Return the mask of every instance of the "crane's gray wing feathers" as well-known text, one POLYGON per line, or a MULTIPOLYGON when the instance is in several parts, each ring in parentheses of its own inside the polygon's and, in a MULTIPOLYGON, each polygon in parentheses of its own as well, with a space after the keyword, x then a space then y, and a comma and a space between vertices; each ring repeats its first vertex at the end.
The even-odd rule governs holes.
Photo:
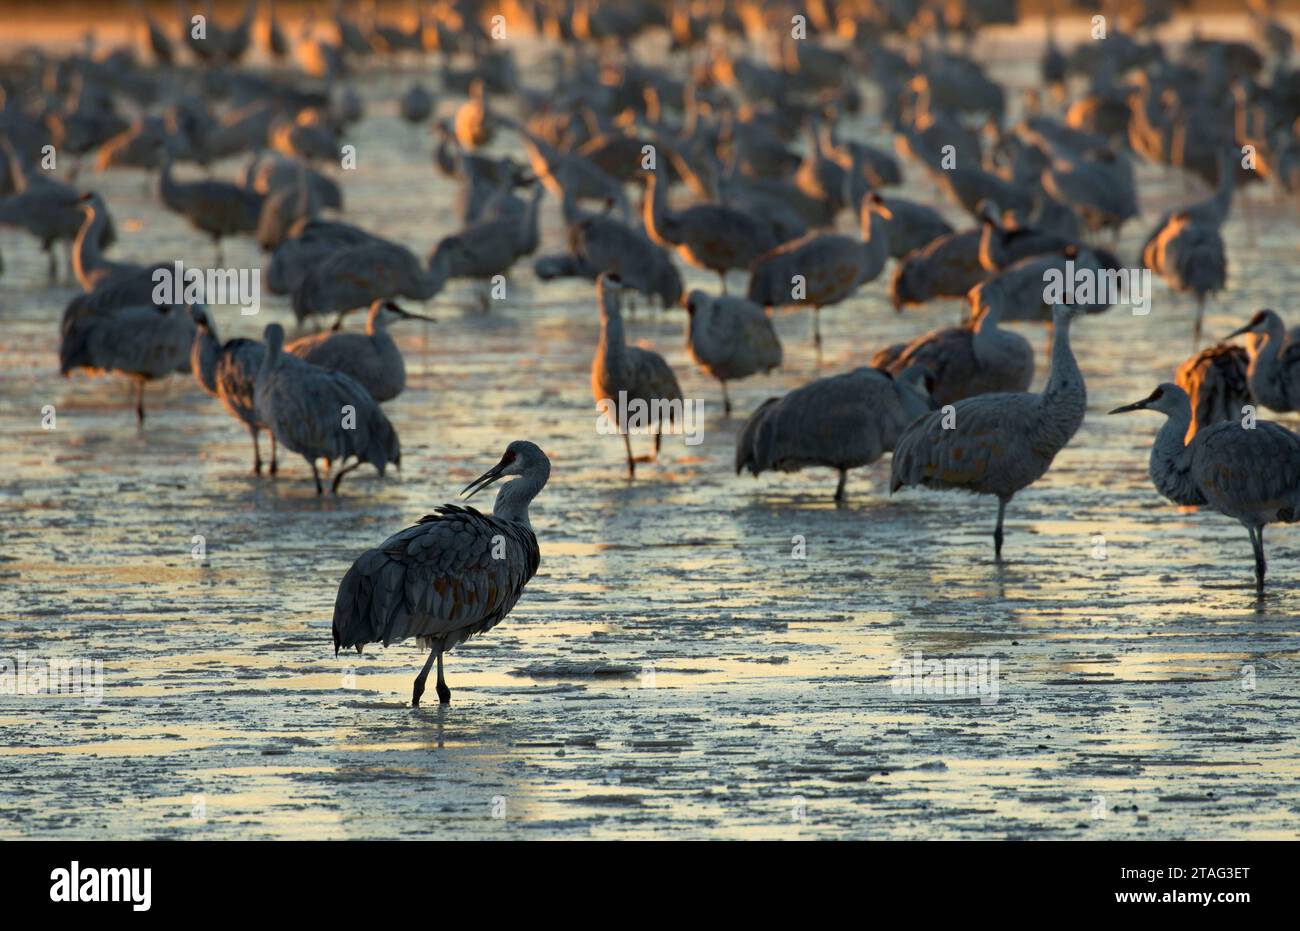
POLYGON ((493 628, 512 608, 540 564, 536 538, 528 527, 482 514, 474 509, 447 505, 363 554, 345 575, 336 598, 333 626, 335 650, 375 642, 390 643, 412 637, 432 638, 437 649, 449 649, 473 635, 493 628))

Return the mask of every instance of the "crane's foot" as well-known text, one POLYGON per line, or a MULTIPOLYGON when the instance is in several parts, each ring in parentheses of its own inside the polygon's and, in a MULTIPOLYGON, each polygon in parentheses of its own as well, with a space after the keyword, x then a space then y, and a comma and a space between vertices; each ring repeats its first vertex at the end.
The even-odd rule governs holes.
POLYGON ((445 705, 449 705, 451 701, 451 692, 444 682, 439 682, 436 686, 436 691, 439 697, 440 704, 445 705))
POLYGON ((415 682, 413 689, 411 707, 414 709, 419 707, 421 698, 425 688, 424 677, 419 677, 415 682))
POLYGON ((1002 556, 1002 549, 1004 536, 1003 529, 999 528, 994 531, 993 536, 995 547, 995 559, 1001 562, 1002 556))

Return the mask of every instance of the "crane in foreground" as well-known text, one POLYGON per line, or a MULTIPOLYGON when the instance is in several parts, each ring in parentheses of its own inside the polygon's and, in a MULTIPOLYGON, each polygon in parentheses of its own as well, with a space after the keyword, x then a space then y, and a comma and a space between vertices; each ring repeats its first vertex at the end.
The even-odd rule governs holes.
POLYGON ((1110 414, 1151 409, 1167 416, 1150 451, 1149 474, 1158 492, 1172 502, 1186 506, 1207 506, 1240 522, 1248 531, 1254 552, 1257 589, 1263 590, 1266 567, 1263 538, 1264 526, 1274 522, 1294 522, 1300 518, 1300 437, 1276 423, 1256 419, 1250 427, 1239 419, 1221 421, 1201 427, 1189 443, 1183 444, 1193 417, 1189 397, 1180 387, 1164 382, 1143 400, 1111 410, 1110 414))
POLYGON ((934 407, 927 390, 927 370, 913 365, 896 378, 878 369, 862 367, 843 374, 817 379, 779 398, 769 398, 752 414, 737 437, 735 463, 737 475, 746 468, 756 477, 764 471, 794 472, 810 466, 825 466, 839 471, 834 501, 843 505, 848 470, 871 464, 893 448, 907 426, 934 407))
POLYGON ((891 494, 904 487, 914 485, 995 495, 998 499, 998 516, 994 534, 995 558, 1001 559, 1005 507, 1015 494, 1045 475, 1057 454, 1069 443, 1083 422, 1086 405, 1086 387, 1069 342, 1070 321, 1078 309, 1057 304, 1053 309, 1053 337, 1050 372, 1043 393, 1018 392, 983 394, 964 399, 914 421, 899 440, 891 464, 891 494))
POLYGON ((511 611, 538 568, 541 554, 529 517, 529 505, 548 481, 551 463, 543 451, 531 442, 519 440, 510 443, 498 464, 470 483, 461 493, 468 498, 505 476, 518 476, 500 489, 490 516, 471 508, 446 505, 361 555, 344 576, 337 593, 332 626, 335 651, 375 642, 387 644, 412 637, 431 654, 414 682, 411 707, 418 708, 432 664, 437 663, 436 690, 441 704, 449 704, 451 693, 444 679, 443 654, 473 636, 491 630, 511 611))

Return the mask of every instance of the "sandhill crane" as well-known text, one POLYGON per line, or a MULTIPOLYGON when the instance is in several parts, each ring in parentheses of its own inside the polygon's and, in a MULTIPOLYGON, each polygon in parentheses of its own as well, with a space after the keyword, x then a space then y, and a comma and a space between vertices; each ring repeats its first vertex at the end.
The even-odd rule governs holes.
POLYGON ((1199 429, 1214 422, 1239 418, 1245 405, 1252 403, 1248 380, 1249 355, 1246 349, 1234 344, 1220 343, 1197 353, 1183 362, 1176 370, 1175 381, 1188 395, 1191 405, 1191 421, 1184 441, 1189 442, 1199 429))
MULTIPOLYGON (((430 256, 430 269, 445 269, 445 278, 467 278, 486 283, 493 277, 506 275, 517 260, 535 252, 540 241, 539 210, 544 188, 534 180, 533 192, 522 217, 504 216, 481 220, 440 241, 430 256)), ((482 306, 486 309, 489 291, 486 287, 480 292, 482 306)))
MULTIPOLYGON (((29 173, 20 156, 12 147, 4 134, 0 132, 0 148, 5 149, 10 161, 10 174, 15 193, 0 200, 0 226, 10 226, 22 229, 40 241, 42 250, 47 253, 49 264, 49 280, 54 281, 58 275, 54 244, 60 241, 71 245, 82 226, 81 194, 74 188, 45 176, 40 172, 29 173)), ((111 234, 106 230, 101 246, 106 247, 111 243, 111 234)))
POLYGON ((1300 518, 1300 437, 1276 423, 1256 419, 1250 427, 1237 419, 1221 421, 1202 427, 1189 442, 1184 442, 1193 418, 1187 394, 1177 385, 1166 383, 1157 387, 1147 398, 1109 411, 1114 414, 1138 410, 1154 410, 1167 416, 1150 451, 1149 474, 1158 492, 1171 501, 1182 506, 1207 506, 1240 522, 1248 531, 1254 552, 1257 588, 1263 589, 1266 566, 1263 541, 1264 526, 1277 521, 1293 522, 1300 518))
POLYGON ((163 202, 168 208, 184 217, 197 229, 211 236, 216 248, 216 263, 223 264, 221 238, 234 234, 256 232, 264 198, 258 193, 231 183, 213 180, 202 180, 184 183, 176 181, 172 173, 172 156, 168 153, 164 156, 159 189, 163 202))
POLYGON ((715 272, 720 278, 722 289, 726 293, 726 272, 731 269, 749 269, 759 257, 778 245, 770 225, 761 219, 734 208, 718 204, 696 205, 677 212, 669 209, 666 178, 660 181, 657 170, 645 171, 646 187, 643 212, 646 231, 652 241, 677 252, 687 263, 715 272))
POLYGON ((681 277, 668 251, 653 242, 641 232, 602 214, 584 213, 580 211, 571 192, 565 189, 563 211, 568 228, 569 254, 545 256, 535 262, 534 273, 543 280, 559 277, 584 277, 593 281, 602 271, 619 275, 624 291, 633 290, 647 297, 658 297, 665 308, 679 304, 683 289, 681 277))
POLYGON ((1070 321, 1076 310, 1057 304, 1053 309, 1053 336, 1051 369, 1043 393, 986 393, 954 403, 946 410, 935 411, 914 422, 899 439, 891 464, 891 494, 906 486, 919 485, 940 489, 955 489, 996 496, 999 502, 997 524, 994 532, 995 558, 1001 559, 1005 507, 1015 494, 1033 483, 1048 471, 1056 455, 1065 447, 1083 422, 1086 405, 1085 383, 1069 344, 1070 321))
POLYGON ((1226 250, 1221 235, 1214 226, 1198 223, 1187 214, 1175 214, 1143 251, 1142 261, 1145 266, 1162 277, 1168 286, 1177 292, 1194 294, 1197 302, 1197 311, 1193 329, 1194 344, 1199 346, 1206 296, 1224 289, 1228 272, 1226 250))
POLYGON ((67 376, 75 369, 84 369, 93 374, 111 372, 124 375, 135 383, 137 421, 142 426, 145 419, 143 400, 145 382, 164 378, 172 372, 187 372, 195 328, 188 314, 179 306, 139 305, 102 310, 89 310, 75 299, 64 312, 59 353, 61 374, 67 376))
POLYGON ((364 334, 332 331, 305 336, 287 345, 286 351, 315 365, 348 375, 364 386, 376 401, 384 402, 396 397, 405 389, 406 375, 402 354, 387 330, 387 320, 416 319, 435 322, 432 318, 408 312, 390 300, 376 300, 369 309, 364 334))
POLYGON ((374 642, 391 643, 415 636, 418 646, 432 651, 413 686, 412 707, 418 707, 434 659, 437 663, 436 690, 441 704, 449 704, 451 694, 444 678, 442 654, 475 635, 492 629, 508 614, 539 567, 540 551, 529 517, 529 505, 547 483, 551 463, 539 447, 528 441, 512 441, 498 464, 468 485, 462 493, 470 497, 505 476, 519 476, 501 488, 489 517, 470 507, 444 506, 360 556, 344 576, 336 598, 332 627, 335 651, 374 642))
POLYGON ((747 468, 755 477, 764 471, 794 472, 812 466, 834 468, 839 474, 834 501, 843 504, 848 470, 871 464, 894 447, 906 427, 934 407, 926 389, 926 371, 917 365, 896 378, 878 369, 862 367, 850 372, 813 381, 779 398, 769 398, 751 415, 737 437, 735 464, 737 474, 747 468))
POLYGON ((290 237, 302 221, 309 220, 319 213, 322 206, 305 174, 300 174, 298 182, 293 188, 279 188, 267 195, 263 201, 256 229, 256 239, 260 248, 268 252, 272 251, 290 237))
POLYGON ((982 226, 979 250, 979 261, 988 272, 996 272, 1026 258, 1065 251, 1071 245, 1079 246, 1076 241, 1049 230, 1008 221, 990 214, 985 215, 982 226))
POLYGON ((190 312, 196 328, 190 355, 190 368, 199 387, 206 393, 218 399, 224 409, 244 425, 253 440, 254 450, 253 472, 260 475, 262 470, 259 440, 260 430, 266 429, 271 438, 271 459, 268 472, 274 476, 278 470, 275 435, 257 416, 255 400, 256 379, 265 358, 265 346, 256 340, 237 338, 221 343, 210 315, 204 307, 191 307, 190 312))
POLYGON ((1004 304, 999 298, 974 316, 972 321, 959 326, 935 330, 908 343, 894 345, 878 352, 871 360, 872 365, 897 376, 912 366, 923 366, 934 378, 930 394, 938 405, 944 405, 981 394, 999 392, 1027 392, 1032 382, 1034 370, 1033 349, 1026 338, 999 326, 1003 316, 1004 304))
POLYGON ((882 202, 891 214, 885 226, 888 236, 890 257, 902 259, 915 249, 923 248, 940 237, 953 233, 953 229, 937 210, 929 206, 900 198, 881 196, 877 202, 867 198, 862 199, 860 214, 860 224, 865 236, 869 231, 869 225, 874 214, 873 204, 882 202))
POLYGON ((401 116, 406 122, 419 125, 429 119, 432 114, 435 102, 432 94, 417 81, 409 87, 399 100, 399 110, 401 116))
POLYGON ((284 331, 279 324, 269 324, 264 331, 265 355, 255 381, 254 399, 257 419, 271 430, 277 443, 303 456, 311 466, 318 496, 324 493, 316 461, 324 459, 326 481, 334 465, 342 466, 334 477, 331 490, 336 495, 343 476, 365 462, 372 464, 382 478, 389 462, 400 467, 400 442, 396 431, 370 393, 351 377, 315 366, 283 351, 284 331), (355 460, 349 465, 343 465, 349 457, 355 460))
POLYGON ((750 300, 765 307, 808 306, 813 308, 814 342, 820 353, 821 342, 819 311, 823 307, 838 303, 852 295, 860 286, 877 278, 883 270, 889 256, 889 244, 886 226, 892 215, 882 203, 872 203, 863 239, 828 233, 811 233, 797 240, 782 245, 761 256, 753 266, 748 295, 750 300))
POLYGON ((1256 334, 1258 338, 1248 342, 1249 365, 1247 377, 1251 394, 1257 403, 1279 413, 1300 409, 1300 337, 1300 329, 1288 333, 1282 320, 1277 313, 1267 308, 1257 312, 1248 323, 1229 334, 1229 338, 1245 334, 1256 334))
POLYGON ((730 414, 732 407, 727 391, 727 381, 742 379, 756 373, 769 371, 780 366, 782 359, 782 349, 771 320, 761 307, 743 298, 723 296, 713 297, 700 290, 693 290, 688 297, 685 305, 689 316, 686 329, 688 351, 692 359, 707 373, 720 381, 724 403, 724 412, 730 414))
MULTIPOLYGON (((994 303, 1002 304, 1003 322, 1035 321, 1051 323, 1052 307, 1045 292, 1045 285, 1051 272, 1058 273, 1064 279, 1072 267, 1076 276, 1082 271, 1091 271, 1095 281, 1104 281, 1107 273, 1120 269, 1120 262, 1111 252, 1097 248, 1081 248, 1071 245, 1061 252, 1024 258, 991 275, 968 291, 968 299, 972 320, 994 303)), ((1082 301, 1082 294, 1075 296, 1074 304, 1081 312, 1094 313, 1103 312, 1111 306, 1110 299, 1117 296, 1099 287, 1094 289, 1091 301, 1082 301)))
POLYGON ((342 222, 310 219, 298 223, 290 230, 291 236, 279 244, 274 251, 266 271, 266 286, 272 294, 291 294, 297 290, 311 269, 335 253, 348 247, 382 240, 359 228, 342 222))
POLYGON ((341 314, 346 311, 369 306, 376 300, 401 297, 425 301, 441 291, 451 271, 452 248, 435 252, 427 269, 404 247, 382 240, 374 240, 338 249, 312 265, 293 292, 292 307, 296 318, 301 321, 312 315, 341 314))
POLYGON ((964 297, 970 289, 985 279, 989 273, 980 260, 981 228, 942 235, 925 246, 908 254, 895 267, 890 282, 890 299, 896 310, 925 303, 935 298, 948 297, 964 297))
POLYGON ((630 411, 632 403, 639 402, 646 407, 645 427, 654 431, 654 457, 633 458, 628 429, 622 429, 625 423, 618 423, 625 442, 629 478, 635 478, 635 462, 640 461, 657 461, 665 418, 671 423, 675 415, 670 404, 675 401, 680 409, 683 396, 675 374, 660 354, 626 343, 618 297, 622 284, 618 276, 603 272, 597 280, 597 294, 601 310, 601 336, 591 367, 591 383, 594 400, 612 425, 621 420, 619 411, 630 411))

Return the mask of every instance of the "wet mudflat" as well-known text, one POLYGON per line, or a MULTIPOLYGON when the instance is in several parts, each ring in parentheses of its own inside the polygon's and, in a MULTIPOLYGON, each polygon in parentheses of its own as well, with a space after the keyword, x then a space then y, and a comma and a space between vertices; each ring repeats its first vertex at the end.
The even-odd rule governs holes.
MULTIPOLYGON (((992 561, 993 500, 912 491, 888 497, 888 460, 850 475, 850 507, 832 507, 833 474, 735 477, 731 450, 744 413, 817 375, 806 314, 778 318, 787 360, 781 372, 732 385, 737 416, 723 417, 718 387, 691 366, 683 348, 684 312, 638 309, 629 334, 667 355, 689 396, 706 402, 702 444, 666 441, 663 462, 626 481, 619 438, 598 434, 586 375, 599 328, 593 293, 578 281, 544 286, 520 265, 505 301, 481 315, 459 285, 420 308, 441 322, 397 325, 410 387, 386 408, 404 441, 401 478, 354 472, 339 498, 316 498, 305 462, 287 456, 277 479, 250 476, 251 447, 241 428, 185 377, 148 389, 149 422, 137 432, 125 382, 57 377, 57 318, 72 289, 47 285, 44 260, 31 240, 0 230, 6 268, 0 289, 0 656, 85 657, 104 662, 103 701, 45 695, 0 697, 0 837, 411 838, 451 837, 1286 838, 1300 833, 1300 547, 1294 526, 1270 528, 1270 588, 1256 598, 1246 531, 1215 513, 1180 512, 1155 494, 1145 470, 1158 415, 1103 416, 1168 379, 1190 350, 1192 304, 1157 285, 1149 317, 1119 309, 1079 322, 1073 340, 1090 390, 1087 421, 1048 475, 1010 506, 1005 563, 992 561), (335 586, 356 555, 452 497, 517 437, 537 441, 553 460, 552 480, 533 507, 543 566, 513 614, 490 634, 448 655, 451 708, 406 706, 422 656, 411 643, 334 658, 329 630, 335 586), (921 657, 997 661, 997 697, 896 694, 895 662, 921 657), (57 429, 41 429, 42 406, 56 407, 57 429), (192 558, 194 536, 205 537, 206 558, 192 558)), ((409 77, 372 72, 358 82, 370 109, 357 131, 358 171, 343 174, 348 220, 408 244, 420 255, 455 227, 452 185, 430 168, 431 140, 397 120, 394 99, 409 77)), ((1210 306, 1206 334, 1221 336, 1267 305, 1293 317, 1300 274, 1295 207, 1250 190, 1227 226, 1231 289, 1210 306)), ((823 316, 827 373, 866 363, 876 348, 958 319, 955 301, 896 316, 880 280, 823 316)), ((160 205, 139 174, 88 175, 121 223, 121 259, 211 262, 211 246, 160 205)), ((1144 222, 1126 229, 1118 251, 1129 262, 1159 212, 1204 191, 1140 164, 1144 222)), ((258 317, 217 309, 222 336, 257 336, 269 320, 292 324, 286 300, 268 296, 258 317)), ((983 41, 998 80, 1023 87, 1033 69, 1012 37, 983 41)), ((558 206, 545 201, 543 252, 564 246, 558 206)), ((250 240, 227 244, 228 265, 262 263, 250 240)), ((911 165, 903 194, 941 203, 911 165)), ((1016 324, 1040 348, 1037 386, 1046 378, 1045 330, 1016 324)), ((688 286, 716 287, 707 275, 686 268, 688 286)))

